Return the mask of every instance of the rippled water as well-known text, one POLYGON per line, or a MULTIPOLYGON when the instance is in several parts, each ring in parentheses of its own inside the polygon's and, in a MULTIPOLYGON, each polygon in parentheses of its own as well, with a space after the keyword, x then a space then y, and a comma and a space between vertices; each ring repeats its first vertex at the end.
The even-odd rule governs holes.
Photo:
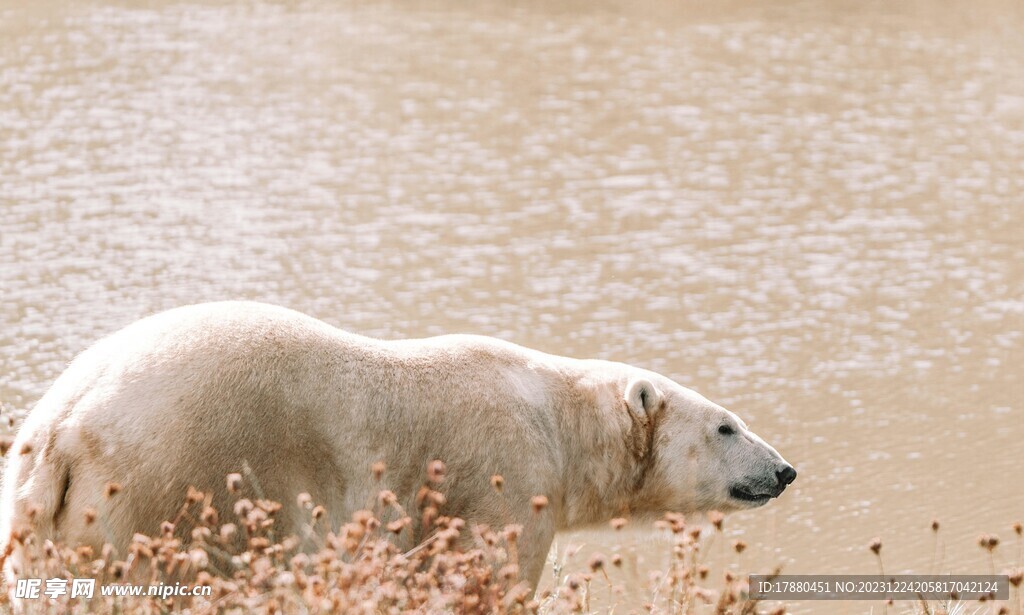
MULTIPOLYGON (((617 359, 661 371, 737 411, 799 467, 800 479, 778 503, 727 520, 728 533, 750 543, 739 563, 720 540, 715 557, 746 572, 782 563, 788 572, 875 572, 867 541, 880 535, 889 572, 934 570, 931 518, 943 521, 943 570, 985 573, 990 563, 973 541, 981 531, 1003 533, 1024 514, 1022 373, 1024 338, 1024 9, 1015 2, 900 4, 722 3, 584 3, 332 2, 91 2, 31 4, 0 0, 0 400, 19 412, 29 408, 72 356, 100 336, 153 311, 208 299, 251 298, 288 305, 354 331, 383 336, 416 336, 459 331, 493 335, 561 354, 617 359)), ((668 543, 638 531, 623 538, 595 532, 562 537, 559 542, 607 552, 625 541, 634 581, 662 565, 668 543)), ((1012 546, 996 552, 998 566, 1015 560, 1012 546)), ((861 612, 852 602, 817 612, 861 612)))

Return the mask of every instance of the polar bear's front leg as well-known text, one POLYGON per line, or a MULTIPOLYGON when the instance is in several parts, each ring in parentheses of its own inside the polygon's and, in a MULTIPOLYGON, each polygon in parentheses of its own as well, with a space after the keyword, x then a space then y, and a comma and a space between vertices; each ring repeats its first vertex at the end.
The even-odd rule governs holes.
POLYGON ((520 571, 520 579, 528 582, 532 591, 536 591, 555 535, 555 528, 550 516, 542 512, 533 516, 529 523, 525 526, 518 545, 518 563, 520 571))

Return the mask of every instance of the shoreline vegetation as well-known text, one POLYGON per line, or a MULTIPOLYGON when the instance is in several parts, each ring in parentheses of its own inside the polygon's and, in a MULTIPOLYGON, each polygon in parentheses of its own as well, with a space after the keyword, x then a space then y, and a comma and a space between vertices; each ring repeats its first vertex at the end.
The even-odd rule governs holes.
MULTIPOLYGON (((309 514, 306 536, 274 538, 274 516, 283 504, 264 499, 239 497, 227 517, 210 507, 211 495, 190 488, 176 519, 162 522, 158 536, 136 534, 124 555, 105 545, 98 554, 90 547, 68 548, 26 533, 14 537, 25 548, 27 578, 96 578, 97 585, 118 584, 151 585, 194 584, 213 588, 209 597, 95 596, 89 600, 42 596, 32 603, 33 612, 157 612, 186 609, 196 613, 224 611, 386 613, 415 612, 560 613, 618 612, 615 604, 596 610, 591 598, 607 599, 621 592, 608 575, 608 569, 622 567, 622 555, 593 555, 579 571, 565 573, 556 565, 557 586, 534 595, 520 577, 515 555, 523 527, 513 524, 497 530, 443 515, 444 494, 434 489, 444 480, 443 463, 433 461, 420 491, 415 512, 402 510, 391 491, 381 490, 372 509, 359 510, 335 532, 326 527, 327 511, 307 494, 299 494, 297 504, 309 514), (412 530, 412 514, 419 517, 428 536, 409 551, 400 551, 387 537, 412 530)), ((654 577, 644 612, 668 613, 710 612, 726 614, 784 613, 782 605, 769 610, 746 598, 746 578, 726 570, 720 588, 714 590, 709 568, 701 563, 701 555, 722 531, 723 515, 710 513, 708 523, 688 524, 681 514, 667 513, 654 527, 673 536, 669 568, 654 577)), ((239 473, 227 476, 227 490, 239 495, 247 480, 239 473)), ((549 505, 545 496, 532 499, 533 512, 538 515, 549 505)), ((120 484, 107 484, 103 498, 118 498, 120 484)), ((621 517, 610 522, 612 530, 622 530, 629 522, 621 517)), ((86 523, 102 523, 95 510, 86 511, 86 523)), ((380 463, 372 469, 378 481, 386 470, 380 463)), ((747 545, 736 540, 731 547, 739 555, 747 545)), ((491 486, 501 490, 504 480, 495 475, 491 486)))
MULTIPOLYGON (((586 562, 553 562, 554 587, 534 594, 520 578, 515 556, 523 526, 491 528, 444 515, 444 495, 438 489, 446 476, 443 462, 428 464, 414 510, 404 511, 391 491, 381 490, 372 506, 355 512, 340 528, 329 528, 327 510, 307 494, 299 494, 295 503, 309 515, 304 537, 274 535, 274 517, 283 504, 266 499, 242 497, 242 491, 258 493, 258 482, 236 473, 226 477, 226 489, 237 496, 232 511, 214 510, 211 494, 190 488, 175 519, 164 521, 155 536, 136 534, 125 554, 106 544, 99 552, 88 546, 73 548, 43 540, 28 532, 13 536, 24 548, 26 578, 49 579, 95 579, 97 586, 116 584, 155 585, 192 584, 210 588, 210 596, 103 596, 98 592, 88 599, 46 595, 26 602, 31 613, 98 612, 149 613, 188 609, 192 613, 230 612, 303 613, 311 612, 380 613, 608 613, 635 612, 730 615, 783 614, 787 605, 749 600, 746 575, 731 569, 712 571, 702 558, 716 541, 725 540, 722 515, 715 512, 689 524, 682 514, 669 513, 654 523, 655 531, 671 537, 667 567, 629 588, 632 595, 644 596, 640 604, 621 604, 625 588, 613 581, 608 571, 624 567, 621 553, 591 555, 586 562), (410 550, 400 550, 389 538, 412 530, 416 516, 426 537, 410 550)), ((1009 602, 975 602, 863 603, 866 609, 881 606, 880 612, 935 615, 964 613, 1024 615, 1021 584, 1024 529, 1015 522, 1009 547, 1016 550, 1016 568, 997 571, 994 556, 1001 543, 997 535, 984 534, 977 545, 988 553, 991 574, 1008 574, 1012 583, 1009 602)), ((0 448, 6 455, 14 422, 7 412, 0 448)), ((884 575, 881 540, 873 539, 867 546, 884 575)), ((0 612, 11 611, 9 588, 0 580, 0 612)), ((531 503, 535 515, 549 506, 546 497, 535 496, 531 503)), ((737 559, 747 547, 742 540, 732 540, 730 550, 737 559)), ((937 556, 941 547, 939 521, 931 522, 937 556)), ((110 482, 102 497, 117 498, 121 486, 110 482)), ((103 523, 96 510, 85 511, 85 523, 103 523)), ((619 517, 608 524, 613 531, 622 530, 630 521, 619 517)), ((376 463, 370 471, 379 482, 387 469, 376 463)), ((505 479, 494 475, 491 487, 501 491, 505 479)))

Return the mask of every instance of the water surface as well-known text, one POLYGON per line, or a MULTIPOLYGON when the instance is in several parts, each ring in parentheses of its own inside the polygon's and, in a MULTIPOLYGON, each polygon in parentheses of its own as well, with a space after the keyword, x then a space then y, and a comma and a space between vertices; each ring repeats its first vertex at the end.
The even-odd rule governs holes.
MULTIPOLYGON (((84 2, 31 4, 0 0, 0 400, 19 413, 29 408, 73 356, 99 337, 153 311, 206 300, 245 298, 281 303, 363 334, 397 337, 473 331, 562 354, 620 360, 663 372, 741 414, 800 469, 800 479, 780 502, 726 520, 729 537, 712 546, 713 560, 748 573, 783 564, 788 572, 873 573, 876 565, 865 545, 879 535, 888 571, 988 572, 989 560, 973 541, 983 531, 1004 536, 998 567, 1017 559, 1008 526, 1024 514, 1022 372, 1024 357, 1024 14, 1015 2, 930 3, 757 3, 514 2, 84 2), (944 525, 939 558, 928 526, 934 517, 944 525), (749 544, 741 559, 726 553, 735 537, 749 544)), ((624 607, 643 604, 638 585, 663 565, 668 543, 641 530, 623 537, 601 532, 562 536, 558 546, 628 554, 624 607)), ((796 605, 808 612, 862 612, 863 603, 796 605)))

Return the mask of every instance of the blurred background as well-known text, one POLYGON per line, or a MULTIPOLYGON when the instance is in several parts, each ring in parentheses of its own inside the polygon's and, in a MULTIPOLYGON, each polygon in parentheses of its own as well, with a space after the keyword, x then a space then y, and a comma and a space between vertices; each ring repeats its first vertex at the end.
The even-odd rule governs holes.
MULTIPOLYGON (((800 478, 784 497, 761 510, 731 516, 708 561, 742 572, 875 573, 869 540, 881 537, 887 572, 987 573, 1021 561, 1009 524, 1024 517, 1024 372, 1024 4, 1014 0, 916 2, 476 1, 21 2, 0 0, 0 400, 16 415, 28 410, 73 356, 98 338, 154 311, 202 301, 242 297, 286 305, 352 331, 388 338, 458 332, 487 334, 559 354, 620 360, 662 372, 736 411, 799 468, 800 478), (982 531, 1005 537, 992 560, 975 542, 982 531), (727 546, 735 538, 749 545, 740 557, 727 546), (943 524, 937 541, 928 527, 935 517, 943 524)), ((553 559, 582 549, 561 571, 582 570, 589 552, 624 553, 623 595, 607 599, 631 609, 643 603, 650 572, 662 569, 671 544, 647 529, 620 534, 598 530, 559 537, 553 559)), ((864 612, 861 603, 809 603, 803 612, 864 612)))

